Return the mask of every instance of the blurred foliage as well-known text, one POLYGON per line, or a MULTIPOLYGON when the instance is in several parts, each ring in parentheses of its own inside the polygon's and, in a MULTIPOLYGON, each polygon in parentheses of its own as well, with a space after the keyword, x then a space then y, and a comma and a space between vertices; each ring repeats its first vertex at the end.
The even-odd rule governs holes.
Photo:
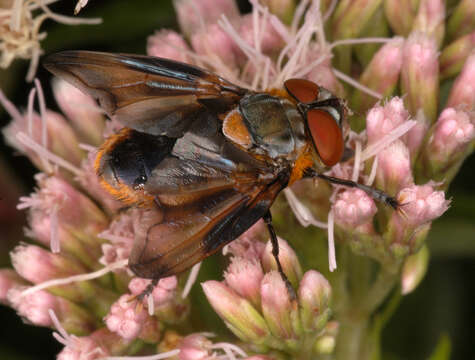
MULTIPOLYGON (((388 322, 383 333, 383 359, 420 359, 443 360, 450 358, 455 359, 473 358, 475 338, 475 257, 475 168, 475 160, 473 156, 466 161, 457 177, 452 183, 448 196, 452 198, 452 207, 443 217, 434 223, 428 241, 431 254, 431 261, 427 275, 419 287, 408 296, 400 299, 400 305, 394 313, 388 314, 388 322)), ((174 11, 170 0, 155 1, 151 0, 91 0, 79 15, 83 17, 103 17, 103 24, 96 26, 83 25, 72 27, 49 22, 42 27, 49 35, 42 45, 46 54, 65 49, 80 49, 143 53, 146 45, 146 38, 156 30, 165 27, 177 28, 174 11)), ((0 329, 0 359, 17 360, 31 360, 54 359, 62 346, 52 337, 50 330, 24 325, 12 309, 0 306, 0 315, 3 325, 0 329)), ((0 70, 0 87, 15 104, 25 105, 30 85, 24 82, 27 65, 26 61, 17 61, 7 70, 0 70)), ((227 332, 226 328, 208 304, 200 286, 196 285, 192 290, 193 304, 203 310, 193 313, 192 322, 202 324, 218 333, 227 332)), ((18 175, 28 191, 32 189, 35 170, 26 159, 15 155, 1 140, 1 150, 11 171, 18 175)), ((224 257, 215 256, 204 261, 198 282, 213 278, 221 280, 224 257)), ((317 256, 326 257, 326 241, 321 237, 316 236, 315 243, 298 246, 317 256)), ((61 1, 51 6, 53 11, 63 14, 72 15, 76 1, 61 1)), ((37 74, 43 84, 48 84, 50 77, 41 67, 37 74)), ((55 107, 49 88, 45 86, 48 106, 55 107)), ((0 108, 0 125, 4 127, 8 119, 0 108)), ((238 2, 241 10, 249 10, 249 4, 243 0, 238 2)), ((291 236, 298 242, 298 231, 291 236)), ((443 86, 447 88, 452 83, 448 81, 443 86)), ((283 228, 277 228, 285 236, 283 228)), ((316 231, 311 229, 302 229, 301 231, 316 231)), ((389 310, 391 304, 384 304, 389 310)), ((305 268, 312 265, 304 263, 305 268)), ((321 269, 326 276, 326 269, 321 269)), ((292 218, 287 221, 296 221, 292 218)))

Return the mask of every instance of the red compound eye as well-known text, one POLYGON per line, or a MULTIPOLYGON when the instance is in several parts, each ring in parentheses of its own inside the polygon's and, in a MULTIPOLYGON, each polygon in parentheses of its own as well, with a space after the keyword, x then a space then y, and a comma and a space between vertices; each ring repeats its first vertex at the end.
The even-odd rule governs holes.
POLYGON ((344 145, 342 131, 335 119, 327 111, 316 109, 312 109, 307 112, 307 123, 314 143, 320 157, 325 165, 332 166, 339 162, 342 157, 344 149, 344 145))
POLYGON ((317 100, 319 93, 319 86, 311 81, 303 79, 289 79, 284 82, 284 86, 288 93, 298 101, 304 103, 308 103, 317 100))

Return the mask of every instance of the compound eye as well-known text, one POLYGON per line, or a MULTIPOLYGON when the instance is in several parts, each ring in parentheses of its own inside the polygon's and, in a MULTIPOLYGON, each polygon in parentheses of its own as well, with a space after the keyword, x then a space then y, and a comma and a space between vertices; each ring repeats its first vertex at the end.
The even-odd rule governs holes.
POLYGON ((316 149, 323 163, 328 166, 333 166, 341 160, 344 150, 344 144, 342 131, 334 117, 326 111, 317 109, 312 109, 307 112, 307 123, 316 149))
POLYGON ((319 93, 319 86, 311 81, 304 79, 289 79, 284 82, 284 86, 288 93, 298 101, 302 103, 309 103, 317 100, 319 93))

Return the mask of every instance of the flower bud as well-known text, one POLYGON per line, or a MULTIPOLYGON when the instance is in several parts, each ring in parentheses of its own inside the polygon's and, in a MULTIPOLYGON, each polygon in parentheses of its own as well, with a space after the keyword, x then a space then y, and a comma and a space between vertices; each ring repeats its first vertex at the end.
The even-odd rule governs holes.
POLYGON ((457 107, 459 106, 466 110, 471 111, 475 109, 475 50, 467 59, 460 74, 456 79, 452 88, 450 92, 446 107, 457 107))
POLYGON ((261 281, 264 275, 260 262, 256 259, 248 259, 240 257, 232 257, 231 262, 224 274, 224 277, 227 285, 237 292, 239 295, 248 300, 258 309, 260 305, 260 293, 261 281))
POLYGON ((423 246, 418 252, 410 256, 406 259, 402 268, 401 279, 401 291, 404 296, 412 292, 417 287, 424 277, 427 271, 429 259, 429 251, 427 246, 423 246))
POLYGON ((409 150, 408 149, 401 140, 397 140, 384 149, 377 155, 378 167, 376 175, 376 183, 378 188, 381 189, 390 194, 395 194, 400 190, 405 187, 412 185, 414 182, 412 174, 409 150))
POLYGON ((373 217, 377 211, 375 203, 364 191, 354 188, 356 189, 347 189, 339 193, 338 194, 333 207, 335 223, 351 231, 358 226, 371 222, 373 217))
POLYGON ((19 286, 26 285, 26 283, 22 277, 17 274, 14 270, 10 269, 0 269, 0 304, 8 305, 9 303, 7 296, 8 291, 12 288, 19 286))
POLYGON ((108 314, 104 319, 106 325, 109 330, 118 334, 122 338, 128 340, 132 340, 139 337, 143 338, 141 333, 145 330, 155 330, 155 337, 148 333, 147 340, 158 341, 159 337, 159 331, 157 327, 153 327, 150 323, 157 322, 153 318, 149 316, 147 312, 142 310, 138 309, 136 301, 130 301, 130 295, 127 294, 123 295, 112 305, 108 314))
POLYGON ((412 33, 406 41, 403 51, 403 64, 401 74, 401 83, 403 93, 407 94, 405 98, 405 102, 411 114, 415 117, 419 109, 423 110, 424 114, 431 123, 436 120, 437 113, 439 86, 439 71, 437 46, 435 41, 430 37, 422 33, 412 33))
POLYGON ((147 54, 151 56, 159 57, 192 64, 192 59, 186 52, 192 51, 181 35, 174 31, 170 30, 162 30, 154 32, 154 35, 147 37, 147 54))
POLYGON ((430 169, 430 173, 424 174, 428 177, 448 181, 450 181, 454 175, 454 171, 458 168, 462 159, 467 156, 470 149, 470 144, 475 138, 475 115, 464 111, 447 108, 441 114, 433 129, 427 145, 424 151, 422 160, 430 169))
POLYGON ((471 0, 461 0, 455 8, 449 18, 447 26, 447 35, 450 40, 455 39, 459 37, 470 33, 475 30, 475 3, 471 0))
POLYGON ((98 360, 111 355, 124 354, 129 352, 134 343, 121 337, 115 333, 110 332, 107 328, 103 327, 88 336, 79 337, 73 336, 69 336, 66 340, 66 347, 57 355, 57 360, 98 360))
POLYGON ((179 347, 180 352, 178 356, 178 360, 204 360, 209 358, 210 354, 210 350, 212 347, 212 342, 204 336, 200 334, 193 334, 183 338, 180 342, 179 347))
POLYGON ((443 191, 435 191, 433 185, 429 183, 425 185, 413 185, 400 191, 397 198, 400 203, 403 204, 403 208, 407 216, 407 223, 418 226, 432 221, 441 216, 449 207, 450 201, 445 199, 445 195, 443 191))
POLYGON ((366 130, 369 144, 375 143, 388 134, 399 125, 408 120, 409 114, 405 107, 402 99, 398 97, 394 97, 383 106, 374 106, 368 113, 366 120, 366 130))
POLYGON ((330 306, 331 294, 331 288, 329 283, 319 272, 312 270, 308 270, 304 275, 300 283, 298 292, 298 296, 300 307, 300 316, 304 330, 308 332, 319 332, 324 328, 331 314, 330 306))
POLYGON ((79 274, 87 271, 79 262, 68 256, 60 253, 54 254, 36 245, 20 244, 11 253, 11 258, 13 266, 18 273, 27 280, 35 284, 56 278, 61 278, 79 274))
POLYGON ((275 29, 273 24, 268 17, 265 18, 259 14, 256 22, 254 14, 249 14, 242 16, 239 29, 239 33, 243 40, 252 47, 260 49, 261 52, 265 54, 277 54, 285 44, 284 41, 280 35, 275 29), (256 36, 259 41, 258 46, 256 46, 256 36))
POLYGON ((419 0, 383 0, 384 10, 388 21, 393 31, 398 35, 406 37, 410 32, 412 28, 414 20, 416 16, 419 4, 419 0))
POLYGON ((442 53, 440 57, 440 74, 441 80, 455 76, 461 71, 468 57, 475 47, 475 31, 457 39, 443 49, 442 53))
POLYGON ((297 301, 292 301, 288 291, 286 285, 281 276, 276 270, 265 274, 261 284, 261 291, 262 313, 272 334, 279 339, 283 340, 286 346, 291 349, 296 350, 298 343, 299 329, 301 329, 297 305, 297 301))
MULTIPOLYGON (((288 244, 284 239, 278 238, 279 252, 279 260, 282 266, 283 270, 290 282, 294 287, 298 287, 298 283, 302 276, 302 270, 297 256, 295 252, 288 244)), ((274 257, 272 253, 272 242, 269 240, 262 256, 262 265, 266 273, 267 272, 278 269, 277 264, 274 257)))
POLYGON ((402 138, 410 152, 411 156, 411 162, 415 162, 419 153, 422 144, 427 132, 430 125, 422 110, 419 110, 415 118, 416 124, 408 131, 406 135, 402 138))
POLYGON ((223 320, 231 331, 243 341, 250 341, 256 344, 264 344, 270 335, 269 330, 264 319, 254 307, 246 300, 242 298, 224 284, 216 281, 207 281, 201 284, 207 298, 211 305, 217 313, 223 320))
POLYGON ((413 25, 412 30, 422 32, 435 39, 439 47, 442 43, 444 37, 445 23, 445 3, 441 0, 421 0, 419 6, 418 12, 413 25))
POLYGON ((263 221, 259 220, 249 229, 239 237, 228 245, 228 252, 235 256, 245 258, 251 260, 260 260, 266 245, 262 242, 267 239, 268 235, 268 231, 263 221))
POLYGON ((17 310, 18 314, 36 326, 51 327, 54 325, 49 314, 49 310, 53 310, 60 323, 68 333, 72 333, 80 335, 89 334, 96 326, 96 318, 90 313, 72 302, 60 297, 55 296, 45 291, 37 291, 36 293, 23 296, 21 294, 22 288, 14 288, 9 292, 8 296, 13 308, 17 310))
POLYGON ((60 114, 47 109, 43 118, 35 112, 33 113, 30 121, 28 115, 24 114, 14 118, 12 122, 3 129, 3 133, 8 144, 25 154, 34 164, 38 168, 45 171, 50 170, 45 164, 45 159, 38 152, 33 150, 18 139, 17 136, 20 132, 26 134, 31 140, 74 165, 79 165, 83 157, 83 153, 79 146, 78 140, 73 130, 64 117, 60 114), (46 123, 44 126, 43 121, 46 123))
MULTIPOLYGON (((95 256, 96 259, 100 257, 101 253, 100 245, 103 241, 97 237, 97 233, 103 230, 107 226, 108 220, 100 209, 86 196, 74 188, 66 181, 58 177, 54 176, 49 177, 43 174, 39 174, 36 178, 39 185, 39 189, 28 197, 21 198, 19 209, 30 208, 31 216, 50 216, 50 222, 62 230, 59 231, 66 231, 79 240, 86 246, 90 256, 95 256)), ((52 227, 50 231, 57 231, 57 228, 52 227)), ((74 244, 69 244, 68 246, 72 248, 74 244)))
POLYGON ((198 1, 192 0, 174 0, 173 2, 177 15, 178 22, 182 32, 186 37, 190 37, 194 34, 200 31, 203 31, 203 25, 207 26, 208 25, 217 23, 220 17, 224 15, 230 20, 238 19, 239 15, 239 11, 234 0, 202 0, 198 1))
MULTIPOLYGON (((398 82, 402 64, 402 51, 404 43, 403 38, 397 37, 392 40, 380 48, 366 68, 360 78, 360 83, 381 94, 385 97, 392 94, 398 82)), ((376 100, 360 91, 356 91, 351 99, 358 112, 365 112, 376 103, 376 100)))
POLYGON ((196 53, 208 57, 212 62, 221 63, 230 68, 237 67, 237 58, 238 50, 234 41, 218 24, 210 24, 207 28, 202 31, 194 32, 191 36, 191 44, 196 53))
POLYGON ((101 110, 97 105, 94 99, 66 81, 58 78, 54 78, 52 83, 53 93, 57 103, 62 111, 71 122, 74 128, 79 132, 81 140, 87 143, 95 146, 100 145, 103 139, 102 134, 104 128, 105 120, 101 110))

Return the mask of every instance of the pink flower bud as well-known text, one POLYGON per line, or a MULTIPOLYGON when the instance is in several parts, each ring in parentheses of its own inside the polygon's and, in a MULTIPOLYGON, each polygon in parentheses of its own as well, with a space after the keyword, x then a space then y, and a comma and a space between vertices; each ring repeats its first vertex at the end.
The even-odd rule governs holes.
POLYGON ((452 108, 447 108, 441 114, 437 122, 434 126, 427 145, 424 150, 422 159, 426 172, 426 177, 442 180, 449 182, 455 174, 453 170, 458 168, 461 161, 470 153, 470 143, 475 139, 475 115, 461 110, 456 110, 452 108))
POLYGON ((411 0, 384 0, 383 3, 387 21, 388 21, 393 31, 397 34, 401 36, 407 36, 410 32, 412 28, 414 19, 417 13, 418 7, 418 2, 411 0))
POLYGON ((204 30, 203 25, 205 26, 217 23, 221 16, 226 16, 229 20, 233 20, 239 18, 239 11, 234 0, 202 0, 198 1, 192 0, 174 0, 174 5, 177 15, 179 24, 182 32, 186 37, 190 37, 197 32, 204 30))
POLYGON ((204 31, 194 32, 191 36, 191 44, 196 53, 208 57, 212 62, 221 63, 231 68, 237 66, 237 56, 239 52, 232 38, 217 24, 211 24, 204 31))
POLYGON ((240 257, 231 257, 231 263, 224 274, 224 277, 227 284, 240 295, 250 301, 258 309, 260 305, 260 284, 264 274, 261 266, 257 259, 248 259, 240 257))
POLYGON ((383 190, 390 194, 395 194, 400 190, 405 187, 412 185, 414 182, 412 175, 410 154, 408 149, 401 140, 397 140, 384 149, 377 155, 378 163, 378 167, 376 175, 376 183, 378 188, 383 190))
POLYGON ((241 20, 239 29, 239 33, 246 43, 255 48, 259 48, 262 53, 267 54, 277 54, 285 44, 283 39, 275 29, 273 24, 268 17, 264 18, 260 13, 257 18, 257 24, 255 23, 254 14, 248 14, 241 17, 241 20), (256 46, 256 41, 257 39, 258 46, 256 46))
POLYGON ((131 347, 135 343, 124 339, 115 333, 110 332, 107 328, 103 327, 91 333, 91 335, 82 337, 70 336, 65 340, 66 346, 57 357, 57 360, 99 360, 110 355, 124 354, 129 353, 131 347))
POLYGON ((229 244, 228 247, 229 252, 235 256, 244 258, 252 260, 257 258, 259 261, 265 248, 265 243, 261 242, 268 238, 268 231, 263 221, 261 220, 257 222, 249 229, 237 239, 229 244))
POLYGON ((69 342, 58 355, 56 359, 59 360, 98 360, 107 356, 111 354, 109 350, 104 347, 104 345, 96 341, 93 336, 88 336, 80 337, 72 336, 69 342))
MULTIPOLYGON (((297 256, 295 252, 288 244, 284 239, 278 238, 279 252, 279 260, 282 266, 284 272, 293 286, 296 287, 298 283, 302 276, 302 271, 300 263, 297 256)), ((277 264, 273 255, 272 254, 272 244, 269 240, 262 256, 262 265, 266 273, 272 270, 277 270, 277 264)))
POLYGON ((402 99, 398 97, 394 97, 383 106, 375 106, 369 111, 366 120, 366 130, 369 144, 375 143, 389 133, 398 126, 409 119, 409 114, 405 107, 402 99))
POLYGON ((331 312, 329 308, 331 297, 331 287, 327 280, 318 272, 313 270, 309 270, 304 275, 300 283, 298 292, 298 296, 300 307, 300 316, 304 330, 310 332, 314 332, 319 331, 324 328, 330 316, 331 312))
POLYGON ((412 28, 412 31, 420 31, 435 39, 440 47, 444 36, 445 24, 445 3, 441 0, 421 0, 419 4, 419 9, 412 28))
POLYGON ((109 330, 116 333, 121 337, 127 340, 131 340, 138 337, 142 329, 144 323, 149 315, 146 311, 138 309, 136 301, 130 301, 130 295, 126 294, 120 297, 111 307, 108 315, 104 319, 106 325, 109 330))
POLYGON ((428 129, 430 125, 423 112, 419 111, 415 119, 416 123, 402 138, 410 152, 412 161, 415 161, 420 150, 420 148, 427 133, 428 129))
POLYGON ((48 251, 43 249, 38 246, 23 244, 16 247, 11 253, 11 257, 12 263, 15 269, 22 277, 35 284, 56 278, 66 277, 79 274, 87 271, 81 264, 70 257, 62 254, 53 254, 48 251))
POLYGON ((297 303, 291 300, 286 285, 281 276, 277 271, 272 271, 264 275, 261 285, 261 294, 262 312, 272 334, 276 337, 283 340, 287 346, 295 346, 294 342, 297 340, 298 336, 295 331, 295 322, 298 321, 298 314, 297 303))
POLYGON ((466 60, 469 56, 475 47, 475 31, 457 39, 448 45, 444 48, 440 57, 440 74, 441 80, 457 75, 462 69, 466 60))
POLYGON ((48 170, 45 166, 45 159, 35 151, 34 151, 18 139, 17 136, 20 132, 25 134, 34 142, 66 160, 74 165, 79 165, 83 157, 83 153, 79 146, 78 140, 73 130, 62 115, 46 109, 43 120, 35 111, 32 115, 31 122, 27 114, 22 115, 14 118, 12 122, 3 129, 3 133, 8 144, 25 154, 39 169, 48 170), (46 123, 44 126, 43 121, 46 123))
POLYGON ((211 305, 217 313, 227 324, 231 331, 243 341, 251 341, 257 344, 264 344, 270 334, 268 328, 264 319, 254 307, 246 300, 242 298, 236 293, 225 285, 216 281, 207 281, 201 284, 207 298, 211 305))
POLYGON ((187 53, 191 50, 181 35, 171 30, 161 30, 155 32, 154 35, 147 37, 147 54, 151 56, 159 57, 192 64, 192 60, 187 53))
POLYGON ((348 189, 339 193, 333 207, 335 219, 335 222, 345 228, 352 230, 356 227, 370 222, 377 211, 374 201, 363 191, 359 189, 348 189))
POLYGON ((134 243, 134 233, 132 216, 128 213, 123 213, 118 216, 110 223, 109 228, 98 234, 99 237, 109 241, 106 243, 102 244, 102 249, 103 255, 99 260, 100 263, 104 265, 108 265, 117 261, 128 259, 134 243))
POLYGON ((179 347, 180 352, 178 356, 179 360, 204 360, 209 359, 212 342, 210 341, 204 336, 200 334, 193 334, 188 336, 187 336, 181 340, 179 347))
MULTIPOLYGON (((53 176, 48 177, 43 174, 39 174, 36 178, 39 184, 39 189, 28 197, 22 197, 18 209, 30 208, 33 216, 42 216, 49 215, 51 223, 55 223, 57 227, 69 232, 87 246, 87 251, 97 257, 101 255, 100 245, 101 241, 96 237, 97 233, 103 230, 107 225, 108 220, 103 213, 90 199, 67 182, 59 177, 53 176), (41 215, 34 215, 39 211, 41 215)), ((52 227, 51 231, 59 231, 52 227)))
MULTIPOLYGON (((392 94, 398 82, 402 64, 402 51, 404 43, 404 38, 396 37, 379 49, 374 55, 372 59, 365 69, 360 78, 362 84, 384 96, 388 96, 392 94)), ((357 104, 359 112, 365 112, 376 103, 375 99, 357 90, 352 97, 352 103, 357 104)))
POLYGON ((445 199, 445 195, 443 191, 435 191, 433 186, 430 183, 425 185, 413 185, 400 191, 397 198, 400 203, 403 204, 403 209, 407 216, 407 223, 418 226, 429 222, 441 216, 449 207, 450 201, 445 199))
POLYGON ((56 316, 64 329, 68 332, 73 332, 76 334, 88 334, 96 327, 96 320, 93 314, 71 302, 61 297, 55 296, 45 291, 38 291, 32 294, 22 296, 21 293, 24 288, 14 288, 9 292, 8 297, 13 307, 17 310, 18 314, 36 326, 52 327, 53 323, 49 314, 49 310, 53 310, 56 316))
POLYGON ((467 59, 460 74, 456 79, 454 84, 450 92, 446 107, 457 107, 459 106, 469 111, 475 110, 475 52, 473 52, 467 59))
MULTIPOLYGON (((178 284, 176 276, 172 276, 160 279, 158 284, 154 288, 152 294, 155 306, 160 306, 172 300, 176 293, 176 289, 178 284)), ((150 283, 150 280, 136 277, 130 281, 129 285, 129 289, 133 295, 137 295, 141 294, 150 283)))
POLYGON ((10 269, 0 269, 0 304, 8 305, 9 302, 7 298, 7 293, 11 288, 19 286, 26 285, 26 283, 23 278, 18 275, 14 270, 10 269))
POLYGON ((99 145, 102 141, 102 134, 104 127, 105 119, 100 108, 97 105, 95 100, 89 95, 84 93, 74 86, 64 80, 55 77, 52 84, 54 94, 56 101, 63 112, 77 130, 81 136, 81 140, 92 145, 99 145))
POLYGON ((407 94, 404 99, 411 114, 415 117, 419 109, 423 110, 425 116, 429 119, 431 123, 435 121, 437 113, 439 86, 439 70, 437 45, 434 39, 424 33, 416 32, 410 35, 405 44, 403 51, 403 63, 401 75, 401 81, 403 94, 407 94))

